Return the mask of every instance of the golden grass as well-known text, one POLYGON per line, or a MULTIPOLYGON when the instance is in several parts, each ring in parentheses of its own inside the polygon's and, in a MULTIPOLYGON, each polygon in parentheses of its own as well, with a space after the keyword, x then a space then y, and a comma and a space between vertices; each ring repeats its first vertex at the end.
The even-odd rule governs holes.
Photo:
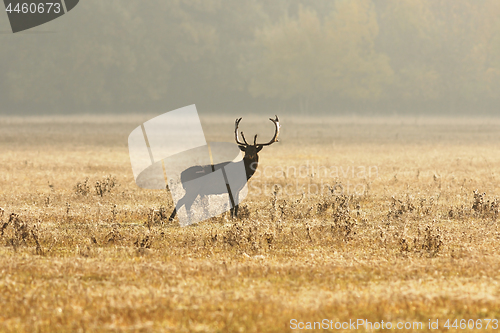
MULTIPOLYGON (((167 192, 138 189, 133 180, 126 143, 129 132, 148 117, 0 118, 0 208, 0 229, 0 332, 172 331, 177 332, 290 332, 290 319, 309 323, 326 319, 336 322, 364 319, 374 322, 439 321, 442 332, 445 320, 500 318, 500 232, 498 227, 500 158, 500 122, 493 119, 461 119, 347 118, 307 119, 282 117, 281 142, 261 151, 260 174, 251 180, 250 193, 241 208, 242 218, 233 221, 227 214, 183 229, 161 217, 169 214, 173 204, 167 192), (95 193, 94 185, 108 176, 116 178, 118 184, 102 196, 95 193), (88 179, 89 193, 76 193, 76 186, 88 179), (349 184, 358 186, 358 193, 337 193, 349 184), (377 173, 359 175, 360 167, 376 167, 377 173), (294 177, 293 166, 299 171, 301 164, 310 166, 294 177), (323 188, 323 193, 309 194, 307 189, 323 188), (333 195, 326 186, 338 189, 333 195), (320 174, 327 167, 328 177, 320 174)), ((204 117, 202 122, 209 141, 232 140, 232 117, 204 117)), ((246 133, 257 131, 266 138, 269 123, 259 117, 241 123, 246 133)))

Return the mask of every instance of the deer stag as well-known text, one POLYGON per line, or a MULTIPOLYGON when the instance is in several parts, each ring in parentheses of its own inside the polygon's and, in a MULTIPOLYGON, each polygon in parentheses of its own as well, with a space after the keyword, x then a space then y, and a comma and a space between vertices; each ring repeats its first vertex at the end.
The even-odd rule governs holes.
POLYGON ((244 152, 244 158, 238 162, 225 162, 212 165, 194 166, 184 170, 181 174, 181 181, 186 194, 178 201, 172 213, 169 218, 171 222, 175 216, 178 210, 184 205, 189 215, 189 213, 192 205, 199 195, 202 199, 208 195, 215 195, 228 193, 234 197, 233 206, 231 209, 231 216, 236 218, 238 213, 239 193, 243 189, 247 182, 254 174, 258 166, 259 159, 258 154, 264 146, 268 146, 278 141, 280 127, 278 115, 275 119, 269 118, 275 126, 275 132, 273 137, 269 142, 261 144, 257 143, 257 135, 254 136, 253 146, 247 142, 242 131, 241 134, 242 142, 238 134, 238 128, 242 118, 236 119, 235 124, 235 140, 240 150, 244 152), (207 183, 194 183, 188 181, 195 178, 203 176, 220 169, 228 169, 232 167, 231 164, 240 164, 243 163, 246 174, 246 180, 236 183, 231 183, 232 192, 228 186, 220 186, 219 184, 207 183))

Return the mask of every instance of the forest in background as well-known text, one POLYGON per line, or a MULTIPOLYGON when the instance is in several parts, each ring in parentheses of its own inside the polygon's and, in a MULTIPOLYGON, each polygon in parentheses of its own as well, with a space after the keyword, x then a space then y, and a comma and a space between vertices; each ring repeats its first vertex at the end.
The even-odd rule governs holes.
POLYGON ((70 113, 168 111, 191 103, 208 112, 286 112, 311 115, 357 113, 380 114, 497 114, 500 98, 500 2, 493 0, 466 1, 462 0, 302 0, 249 0, 245 1, 211 0, 134 1, 130 0, 82 0, 75 10, 54 21, 23 33, 9 34, 7 15, 0 16, 0 114, 23 113, 70 113))

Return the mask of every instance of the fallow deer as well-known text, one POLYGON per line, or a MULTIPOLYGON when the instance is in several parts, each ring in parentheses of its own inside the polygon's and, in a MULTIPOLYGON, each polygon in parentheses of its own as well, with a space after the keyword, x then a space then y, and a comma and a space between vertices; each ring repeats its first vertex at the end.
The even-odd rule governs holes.
POLYGON ((238 128, 242 118, 236 119, 235 124, 235 140, 240 150, 244 152, 244 156, 242 160, 237 162, 225 162, 212 165, 194 166, 184 170, 181 174, 181 181, 186 194, 178 201, 172 213, 169 218, 171 222, 175 216, 178 210, 184 205, 189 215, 189 213, 192 205, 199 195, 202 199, 208 195, 215 195, 228 193, 233 195, 233 208, 231 208, 231 216, 236 218, 238 214, 239 192, 243 189, 247 182, 254 174, 258 166, 259 159, 258 154, 264 146, 268 146, 278 141, 280 127, 278 115, 275 119, 269 118, 275 126, 275 132, 273 137, 269 142, 261 144, 257 143, 257 135, 254 136, 253 146, 247 142, 242 131, 241 134, 242 142, 238 134, 238 128), (246 174, 246 179, 231 184, 232 192, 226 184, 216 184, 208 182, 203 183, 197 182, 188 182, 191 180, 203 176, 220 169, 230 169, 233 165, 237 170, 239 166, 243 163, 246 174))

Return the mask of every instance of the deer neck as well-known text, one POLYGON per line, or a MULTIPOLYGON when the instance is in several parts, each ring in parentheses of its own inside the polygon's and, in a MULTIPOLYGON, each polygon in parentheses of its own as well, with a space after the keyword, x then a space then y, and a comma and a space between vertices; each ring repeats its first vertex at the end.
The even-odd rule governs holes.
POLYGON ((247 181, 248 180, 253 176, 257 169, 259 159, 257 154, 254 158, 250 158, 245 156, 243 159, 244 164, 246 172, 247 177, 247 181))

